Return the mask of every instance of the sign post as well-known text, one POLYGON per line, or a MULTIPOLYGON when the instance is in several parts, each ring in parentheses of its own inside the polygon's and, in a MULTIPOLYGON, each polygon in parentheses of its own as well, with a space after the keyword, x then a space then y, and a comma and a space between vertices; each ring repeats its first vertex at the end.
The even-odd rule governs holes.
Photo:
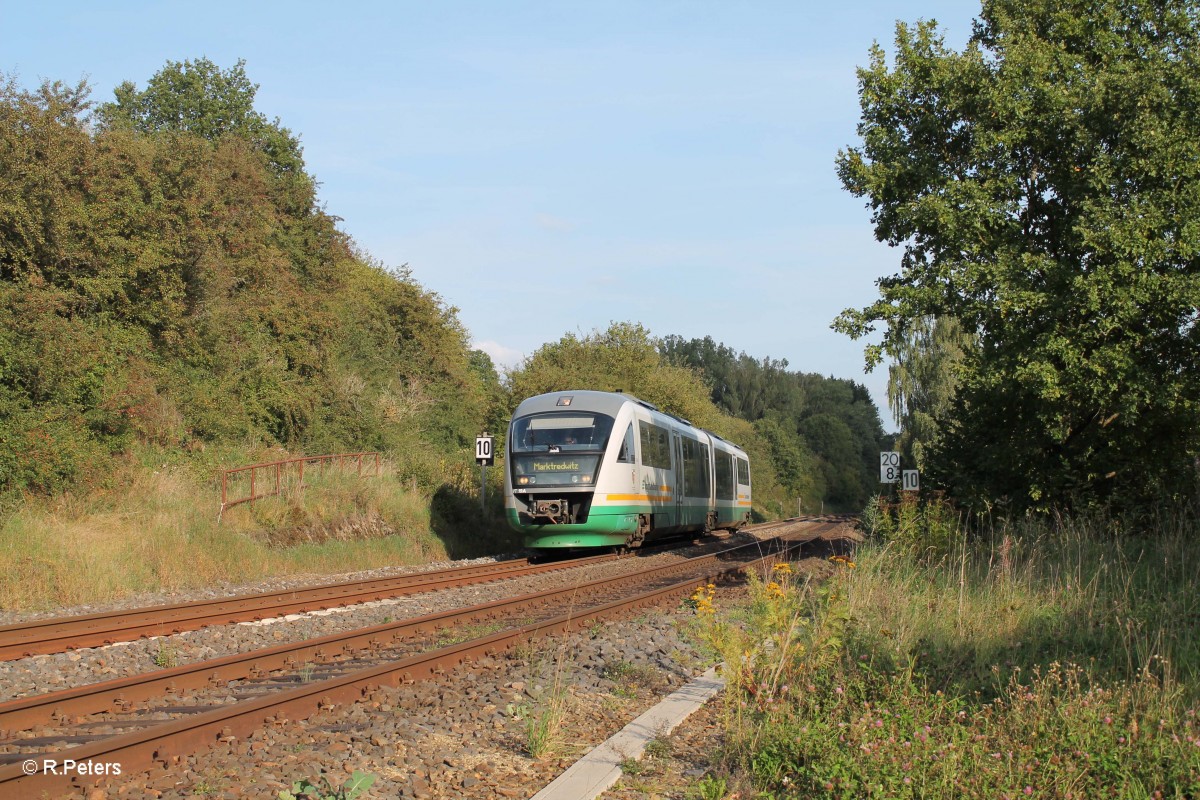
POLYGON ((486 513, 486 471, 487 467, 494 464, 494 438, 485 430, 482 435, 476 438, 476 459, 481 468, 481 511, 486 513))
POLYGON ((884 451, 880 453, 880 482, 891 484, 900 482, 901 478, 900 459, 900 454, 895 451, 884 451))

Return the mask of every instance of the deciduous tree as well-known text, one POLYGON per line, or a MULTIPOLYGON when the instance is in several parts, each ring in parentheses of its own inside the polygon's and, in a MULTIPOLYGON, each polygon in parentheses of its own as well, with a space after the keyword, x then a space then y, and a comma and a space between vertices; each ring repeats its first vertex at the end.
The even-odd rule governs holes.
POLYGON ((957 318, 979 343, 966 360, 953 421, 936 462, 962 494, 998 495, 1024 507, 1111 500, 1132 503, 1191 494, 1200 435, 1200 64, 1200 9, 1188 1, 985 0, 970 41, 961 52, 946 47, 934 21, 897 25, 893 64, 879 45, 859 72, 862 144, 839 153, 836 166, 845 188, 870 202, 877 238, 903 250, 900 272, 879 282, 881 298, 869 307, 843 312, 834 326, 856 338, 884 323, 883 343, 867 349, 870 364, 898 348, 912 321, 931 315, 957 318))

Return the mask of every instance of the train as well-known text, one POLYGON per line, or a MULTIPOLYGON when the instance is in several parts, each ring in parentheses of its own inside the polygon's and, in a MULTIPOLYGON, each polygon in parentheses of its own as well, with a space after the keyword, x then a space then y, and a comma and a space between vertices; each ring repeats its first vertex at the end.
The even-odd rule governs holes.
POLYGON ((716 529, 736 530, 750 521, 752 498, 750 460, 743 448, 627 393, 589 390, 551 392, 523 400, 515 411, 507 433, 505 481, 505 513, 509 525, 524 536, 525 548, 536 551, 594 548, 636 548, 648 542, 675 534, 707 532, 716 529))

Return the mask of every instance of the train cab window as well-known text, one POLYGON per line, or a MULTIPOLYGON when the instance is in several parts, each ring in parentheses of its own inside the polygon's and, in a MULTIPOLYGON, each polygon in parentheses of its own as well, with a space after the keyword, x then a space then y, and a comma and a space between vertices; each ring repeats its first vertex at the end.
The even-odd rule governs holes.
POLYGON ((617 462, 628 463, 635 463, 635 448, 633 428, 631 423, 627 429, 617 457, 617 462))
POLYGON ((513 428, 512 448, 519 452, 542 452, 552 448, 558 451, 590 451, 603 450, 607 447, 608 439, 614 420, 606 415, 596 414, 587 415, 556 413, 544 413, 525 416, 514 421, 513 428))
POLYGON ((741 458, 737 458, 737 479, 739 485, 750 485, 750 475, 749 466, 747 460, 741 458))
POLYGON ((581 489, 594 487, 614 422, 613 418, 599 413, 567 412, 543 412, 520 417, 513 420, 508 447, 508 460, 514 486, 531 489, 550 487, 576 487, 581 489))

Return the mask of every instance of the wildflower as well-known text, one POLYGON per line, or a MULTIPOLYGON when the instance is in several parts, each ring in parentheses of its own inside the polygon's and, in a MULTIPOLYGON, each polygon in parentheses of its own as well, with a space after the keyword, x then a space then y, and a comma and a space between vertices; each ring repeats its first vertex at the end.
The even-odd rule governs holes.
POLYGON ((782 575, 787 575, 794 574, 790 564, 786 562, 775 563, 773 567, 773 571, 782 575))
POLYGON ((1033 789, 1031 786, 1027 785, 1028 786, 1025 786, 1023 791, 1026 796, 1032 795, 1033 793, 1033 789))

